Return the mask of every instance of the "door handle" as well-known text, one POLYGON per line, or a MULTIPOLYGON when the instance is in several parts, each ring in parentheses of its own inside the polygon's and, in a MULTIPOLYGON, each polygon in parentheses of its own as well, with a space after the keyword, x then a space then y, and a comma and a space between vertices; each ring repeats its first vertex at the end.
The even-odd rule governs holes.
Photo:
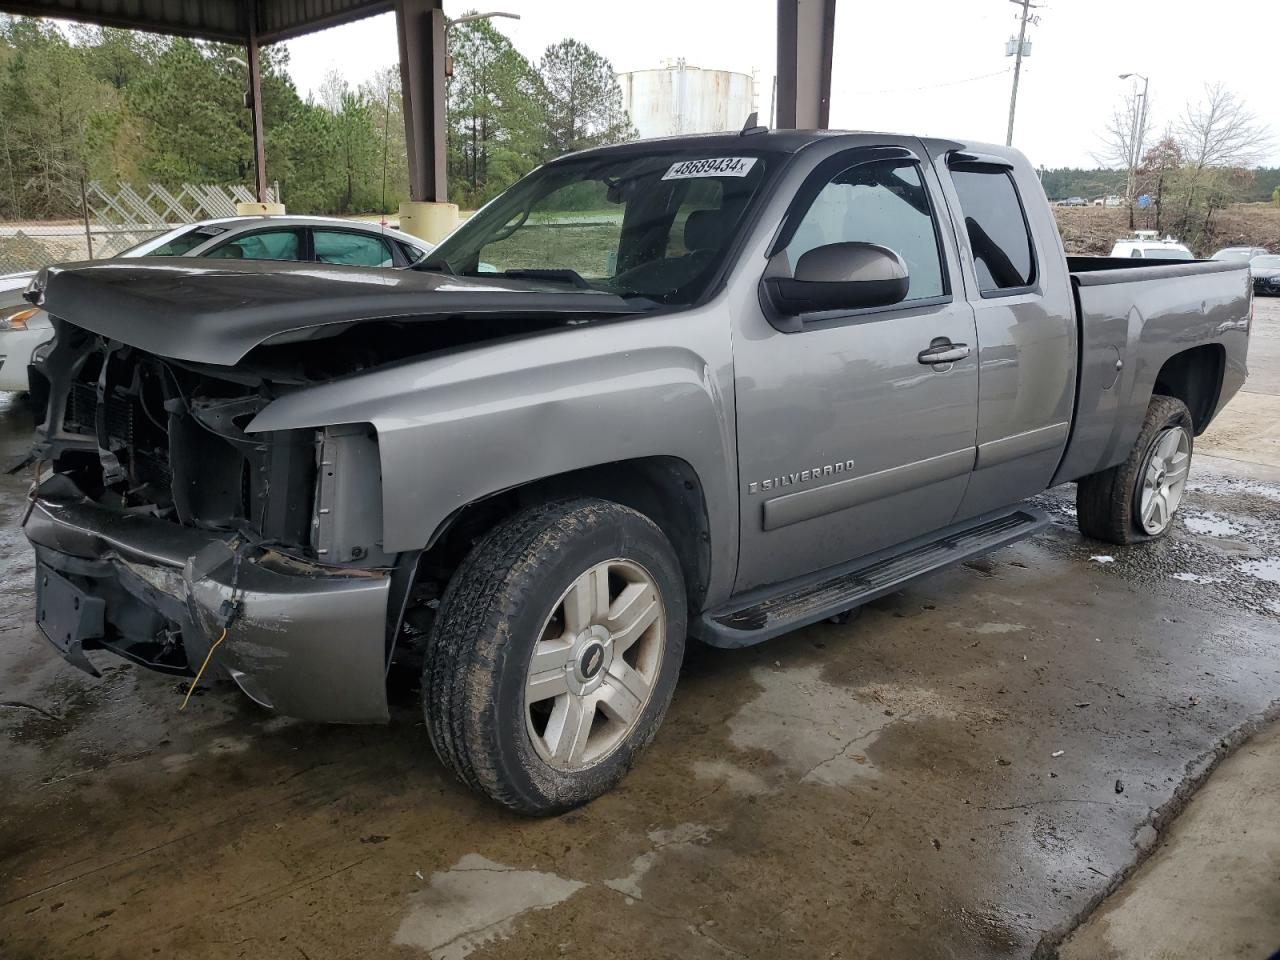
POLYGON ((933 365, 954 363, 967 357, 971 354, 971 348, 963 343, 953 343, 945 339, 942 343, 936 342, 928 348, 920 352, 917 358, 919 363, 927 365, 933 365))

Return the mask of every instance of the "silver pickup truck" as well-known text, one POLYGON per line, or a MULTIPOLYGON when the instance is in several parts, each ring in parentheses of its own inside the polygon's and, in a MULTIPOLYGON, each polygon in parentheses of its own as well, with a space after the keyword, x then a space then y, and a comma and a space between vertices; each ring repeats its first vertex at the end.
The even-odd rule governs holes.
POLYGON ((48 400, 33 451, 40 467, 24 529, 37 554, 37 616, 42 633, 71 662, 93 672, 89 651, 106 650, 173 675, 227 675, 257 704, 300 718, 355 723, 387 721, 386 671, 397 652, 422 650, 424 712, 436 753, 464 781, 518 812, 561 812, 609 790, 653 738, 674 691, 687 635, 724 648, 745 646, 847 611, 933 571, 1038 532, 1046 518, 1020 502, 1054 485, 1076 481, 1080 529, 1113 544, 1139 543, 1167 532, 1184 491, 1194 439, 1243 384, 1252 307, 1245 265, 1067 259, 1034 169, 1015 151, 936 138, 758 130, 644 142, 574 154, 539 168, 472 217, 413 272, 260 262, 121 261, 48 268, 27 295, 55 318, 56 340, 33 360, 32 393, 48 400))

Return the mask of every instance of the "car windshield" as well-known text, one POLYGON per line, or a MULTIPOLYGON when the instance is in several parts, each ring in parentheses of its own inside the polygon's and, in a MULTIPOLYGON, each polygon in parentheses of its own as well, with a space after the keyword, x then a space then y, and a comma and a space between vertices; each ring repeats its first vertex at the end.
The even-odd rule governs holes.
POLYGON ((1250 267, 1272 269, 1280 269, 1280 255, 1268 255, 1266 256, 1257 256, 1250 261, 1250 267))
POLYGON ((1194 259, 1192 255, 1188 250, 1170 247, 1149 247, 1144 249, 1144 257, 1154 259, 1183 260, 1189 260, 1194 259))
POLYGON ((501 275, 543 283, 560 291, 601 291, 670 304, 691 304, 707 289, 725 257, 765 179, 778 164, 779 156, 743 150, 702 153, 666 149, 570 159, 540 168, 482 209, 436 248, 419 268, 469 276, 501 275))
POLYGON ((1252 250, 1241 248, 1239 249, 1225 249, 1220 251, 1214 255, 1214 259, 1226 261, 1231 260, 1249 260, 1252 250))

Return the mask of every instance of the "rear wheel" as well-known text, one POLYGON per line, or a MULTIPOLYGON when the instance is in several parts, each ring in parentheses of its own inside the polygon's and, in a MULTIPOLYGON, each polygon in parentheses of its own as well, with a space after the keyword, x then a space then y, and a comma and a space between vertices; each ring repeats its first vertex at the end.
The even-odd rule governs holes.
POLYGON ((423 682, 424 708, 432 743, 440 757, 463 781, 512 809, 528 814, 554 814, 587 802, 614 786, 654 736, 671 698, 683 653, 686 614, 683 582, 674 552, 662 532, 643 515, 617 504, 599 500, 578 500, 528 508, 498 525, 475 546, 445 591, 428 643, 423 682))
POLYGON ((1174 516, 1183 498, 1193 451, 1193 421, 1185 404, 1175 398, 1157 395, 1152 397, 1142 429, 1129 456, 1122 464, 1080 480, 1077 487, 1077 520, 1081 532, 1090 537, 1121 545, 1162 537, 1171 528, 1174 516))

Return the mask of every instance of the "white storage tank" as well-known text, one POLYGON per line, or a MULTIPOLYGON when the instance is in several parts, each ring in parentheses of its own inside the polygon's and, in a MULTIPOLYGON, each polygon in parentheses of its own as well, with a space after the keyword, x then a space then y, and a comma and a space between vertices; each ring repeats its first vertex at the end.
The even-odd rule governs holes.
POLYGON ((721 70, 703 69, 686 64, 683 59, 669 62, 657 69, 633 71, 617 75, 626 109, 641 138, 741 129, 750 114, 757 109, 756 83, 752 75, 721 70))

